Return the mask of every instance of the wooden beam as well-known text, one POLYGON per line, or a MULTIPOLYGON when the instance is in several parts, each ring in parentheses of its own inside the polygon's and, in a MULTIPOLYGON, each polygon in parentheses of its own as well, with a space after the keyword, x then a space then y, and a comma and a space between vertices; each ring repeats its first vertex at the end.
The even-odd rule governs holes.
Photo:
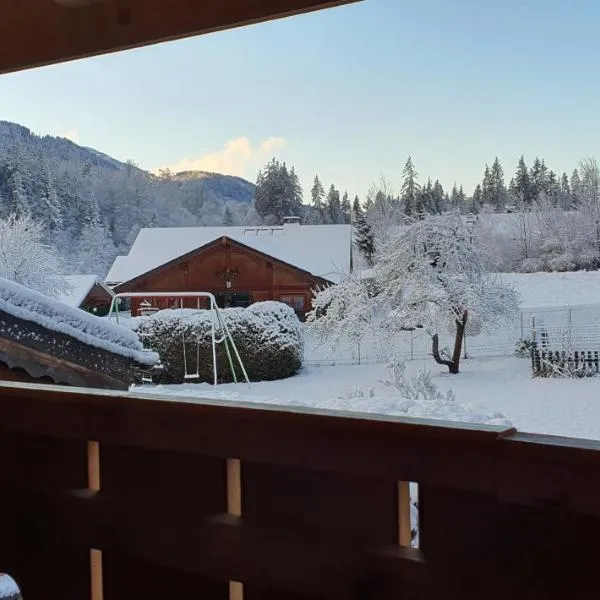
POLYGON ((93 0, 9 0, 2 3, 2 17, 0 21, 0 74, 12 71, 96 55, 220 30, 349 3, 357 0, 218 0, 93 0))

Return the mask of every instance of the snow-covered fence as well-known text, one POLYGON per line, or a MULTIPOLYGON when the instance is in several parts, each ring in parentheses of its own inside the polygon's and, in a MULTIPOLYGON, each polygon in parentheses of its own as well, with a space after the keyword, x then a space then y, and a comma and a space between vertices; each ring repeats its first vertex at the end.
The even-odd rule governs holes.
MULTIPOLYGON (((392 357, 407 360, 425 359, 431 356, 431 337, 418 330, 403 331, 383 339, 373 335, 367 336, 359 342, 346 340, 333 350, 325 345, 320 345, 309 335, 305 334, 305 364, 363 364, 388 362, 392 357)), ((519 337, 519 328, 516 326, 507 328, 497 328, 475 335, 466 334, 463 349, 463 356, 472 357, 499 356, 513 354, 519 337)), ((440 347, 449 351, 453 343, 453 338, 447 331, 440 334, 440 347)))
MULTIPOLYGON (((490 329, 467 331, 463 348, 463 356, 470 358, 514 355, 518 341, 532 338, 533 321, 535 317, 539 348, 552 346, 556 350, 563 350, 566 337, 570 338, 580 350, 600 350, 600 304, 554 307, 528 308, 521 311, 519 317, 512 325, 490 329)), ((348 338, 334 350, 325 345, 321 345, 305 332, 305 365, 385 363, 392 357, 408 360, 424 359, 431 356, 431 339, 420 330, 400 332, 385 339, 372 335, 365 336, 359 343, 348 338)), ((440 348, 451 348, 453 343, 453 335, 447 331, 440 334, 440 348)))

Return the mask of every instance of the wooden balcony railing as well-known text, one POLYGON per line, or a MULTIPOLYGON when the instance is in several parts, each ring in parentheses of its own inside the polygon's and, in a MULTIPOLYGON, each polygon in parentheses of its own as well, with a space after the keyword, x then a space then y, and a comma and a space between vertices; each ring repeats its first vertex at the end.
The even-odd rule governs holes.
POLYGON ((197 404, 121 394, 6 383, 0 389, 0 571, 13 575, 27 600, 239 599, 258 600, 315 598, 356 599, 590 599, 600 597, 597 556, 600 527, 600 445, 595 442, 520 434, 508 429, 462 425, 213 402, 197 404), (410 540, 407 481, 419 483, 420 549, 407 548, 410 540))

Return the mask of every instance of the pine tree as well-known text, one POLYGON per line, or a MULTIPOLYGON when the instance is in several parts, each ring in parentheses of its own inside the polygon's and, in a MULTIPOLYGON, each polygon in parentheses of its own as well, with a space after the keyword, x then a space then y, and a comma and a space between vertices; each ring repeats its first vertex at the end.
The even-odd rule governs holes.
POLYGON ((280 223, 286 216, 302 216, 303 212, 302 199, 302 189, 294 168, 288 169, 286 163, 280 163, 274 158, 258 173, 255 194, 255 209, 262 218, 271 218, 280 223))
POLYGON ((420 188, 417 182, 418 174, 413 164, 411 156, 409 156, 403 169, 403 182, 401 190, 401 197, 404 207, 404 212, 409 216, 413 216, 416 212, 420 188))
POLYGON ((433 185, 430 178, 428 178, 427 184, 422 188, 419 194, 416 210, 417 214, 434 214, 439 212, 435 202, 433 185))
POLYGON ((570 183, 569 182, 569 178, 566 172, 563 172, 560 182, 560 191, 559 198, 560 206, 565 210, 569 210, 573 205, 573 201, 570 183))
POLYGON ((497 213, 504 211, 506 204, 507 191, 504 182, 504 174, 498 157, 496 157, 491 169, 490 174, 492 185, 492 194, 490 203, 497 213))
POLYGON ((339 191, 331 184, 326 200, 326 204, 327 222, 331 224, 340 224, 344 222, 344 218, 339 191))
POLYGON ((343 224, 350 224, 352 220, 351 210, 352 210, 347 191, 344 191, 342 198, 341 205, 341 209, 343 217, 343 224))
POLYGON ((223 220, 223 225, 228 227, 234 225, 234 222, 233 215, 229 206, 226 206, 224 211, 223 220))
POLYGON ((450 196, 450 202, 452 209, 456 209, 460 207, 459 199, 459 195, 456 183, 454 183, 450 196))
POLYGON ((530 177, 532 189, 532 202, 537 202, 540 198, 542 194, 548 194, 550 182, 549 181, 549 173, 544 161, 537 157, 536 158, 530 172, 530 177))
POLYGON ((15 168, 12 173, 10 181, 10 200, 11 212, 21 217, 31 214, 31 207, 23 183, 22 177, 20 171, 15 168))
POLYGON ((486 163, 485 167, 484 176, 481 188, 481 198, 482 206, 493 206, 495 201, 495 184, 489 167, 486 163))
POLYGON ((323 200, 325 196, 325 191, 321 182, 318 176, 319 175, 315 175, 313 186, 311 190, 311 205, 319 211, 323 205, 323 200))
POLYGON ((473 195, 471 199, 470 211, 474 214, 478 214, 481 210, 483 203, 483 196, 481 184, 477 184, 474 190, 473 195))
POLYGON ((533 191, 529 174, 523 155, 521 155, 517 167, 514 179, 513 178, 511 189, 511 194, 515 198, 520 198, 525 207, 530 207, 533 202, 533 191))
POLYGON ((571 178, 571 187, 572 201, 574 206, 579 205, 583 197, 583 188, 577 167, 573 172, 571 178))
POLYGON ((371 228, 366 219, 359 200, 358 196, 356 196, 353 203, 353 213, 354 217, 353 221, 355 244, 361 254, 362 254, 370 267, 373 263, 373 259, 375 251, 374 235, 371 228))
POLYGON ((92 229, 100 227, 101 223, 99 208, 95 193, 92 191, 88 196, 84 205, 83 204, 82 219, 82 226, 92 229))
POLYGON ((434 210, 433 212, 436 214, 441 214, 446 210, 447 206, 444 189, 439 180, 436 180, 433 186, 432 195, 434 210))

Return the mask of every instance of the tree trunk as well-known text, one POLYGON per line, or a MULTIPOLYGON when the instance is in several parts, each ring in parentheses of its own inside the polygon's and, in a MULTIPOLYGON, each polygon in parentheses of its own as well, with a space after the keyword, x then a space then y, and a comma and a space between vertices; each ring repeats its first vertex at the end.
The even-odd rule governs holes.
POLYGON ((468 317, 468 311, 464 310, 461 319, 456 319, 456 330, 454 348, 452 356, 450 360, 443 359, 439 352, 439 337, 437 333, 432 336, 432 352, 434 360, 439 364, 447 366, 451 374, 459 374, 459 368, 461 353, 466 325, 468 317))

